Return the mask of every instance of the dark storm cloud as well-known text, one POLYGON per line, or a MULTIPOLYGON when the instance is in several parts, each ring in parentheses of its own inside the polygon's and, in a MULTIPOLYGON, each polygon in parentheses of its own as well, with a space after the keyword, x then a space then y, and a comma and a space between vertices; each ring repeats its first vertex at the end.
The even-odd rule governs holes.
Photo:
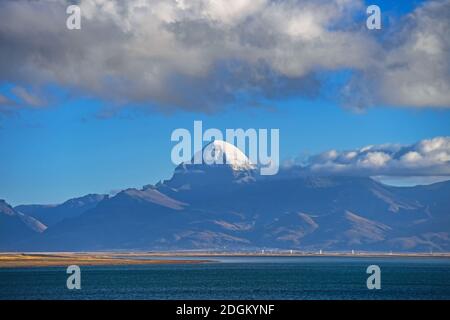
MULTIPOLYGON (((386 38, 376 38, 362 27, 365 21, 353 21, 356 14, 366 11, 362 1, 336 0, 331 1, 207 0, 185 1, 151 1, 81 0, 82 30, 67 30, 65 26, 66 7, 74 1, 41 0, 37 1, 0 1, 0 83, 13 83, 21 88, 39 88, 52 84, 99 98, 117 105, 141 104, 167 111, 179 109, 195 111, 213 112, 235 102, 245 96, 250 104, 266 99, 294 96, 315 96, 319 94, 322 84, 316 72, 332 72, 344 69, 354 71, 354 78, 343 89, 347 103, 360 108, 380 104, 421 107, 450 107, 449 36, 450 0, 430 1, 397 23, 386 38)), ((15 95, 24 105, 41 106, 45 98, 33 99, 30 92, 16 89, 15 95)))

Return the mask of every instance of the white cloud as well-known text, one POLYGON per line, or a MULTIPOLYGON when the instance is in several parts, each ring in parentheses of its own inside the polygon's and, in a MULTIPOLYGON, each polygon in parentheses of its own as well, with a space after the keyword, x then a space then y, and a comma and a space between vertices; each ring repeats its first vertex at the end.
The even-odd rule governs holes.
POLYGON ((15 100, 0 93, 0 114, 7 115, 11 115, 17 113, 17 110, 21 108, 41 108, 46 106, 48 104, 41 97, 34 92, 18 86, 16 86, 11 89, 11 93, 15 95, 15 100))
POLYGON ((357 77, 346 86, 347 98, 353 105, 382 104, 422 107, 450 107, 449 28, 450 0, 431 1, 394 24, 396 29, 383 31, 391 34, 379 39, 373 33, 363 28, 364 21, 355 21, 355 16, 365 12, 364 2, 360 0, 290 0, 282 1, 260 0, 81 0, 82 16, 82 30, 70 31, 65 28, 66 8, 71 1, 40 0, 36 1, 0 1, 0 81, 18 84, 22 87, 37 87, 52 83, 121 104, 134 103, 158 106, 164 110, 176 108, 209 112, 233 102, 243 92, 254 93, 266 98, 294 95, 313 95, 319 92, 321 82, 316 77, 316 71, 354 70, 357 77))
POLYGON ((384 152, 383 152, 377 151, 379 152, 369 152, 366 154, 360 159, 358 159, 357 165, 362 167, 373 168, 377 168, 386 166, 391 159, 389 155, 384 152))
POLYGON ((354 100, 360 100, 361 106, 384 103, 394 106, 417 107, 450 107, 450 38, 448 34, 450 27, 450 0, 430 1, 419 7, 412 13, 395 22, 391 28, 389 35, 386 39, 386 43, 381 43, 382 49, 378 52, 379 58, 373 65, 367 65, 354 79, 344 91, 349 97, 350 103, 358 103, 354 100), (356 91, 356 99, 351 95, 356 91))
POLYGON ((370 146, 354 150, 340 151, 332 150, 309 158, 308 164, 302 167, 307 172, 318 174, 334 174, 376 176, 450 176, 450 137, 436 137, 431 139, 426 139, 412 145, 404 145, 388 144, 377 146, 370 146))
POLYGON ((28 90, 22 87, 16 86, 11 91, 15 94, 17 98, 19 98, 22 104, 33 108, 39 108, 44 106, 45 102, 38 96, 32 93, 28 90))
POLYGON ((410 151, 401 157, 400 160, 409 163, 414 163, 422 160, 423 159, 420 153, 419 153, 415 151, 410 151))

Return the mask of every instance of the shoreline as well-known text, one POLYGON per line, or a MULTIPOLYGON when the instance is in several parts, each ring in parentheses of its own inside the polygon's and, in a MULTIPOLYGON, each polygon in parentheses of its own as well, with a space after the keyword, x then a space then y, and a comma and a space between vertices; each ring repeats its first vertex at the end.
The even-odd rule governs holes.
POLYGON ((372 252, 357 252, 353 253, 341 252, 325 252, 321 253, 307 252, 296 252, 292 253, 284 252, 268 252, 264 253, 250 252, 210 252, 206 251, 202 252, 191 252, 193 251, 181 252, 177 251, 175 252, 115 252, 113 253, 121 256, 162 257, 422 257, 445 258, 450 258, 450 253, 394 253, 372 252))
POLYGON ((343 253, 341 252, 325 252, 321 253, 301 252, 285 253, 287 252, 269 252, 265 253, 251 252, 194 252, 190 251, 182 252, 178 251, 172 252, 137 252, 139 251, 125 252, 115 251, 113 252, 0 252, 0 268, 41 267, 60 267, 72 265, 91 266, 143 265, 158 264, 198 264, 219 262, 213 258, 224 257, 331 257, 364 258, 450 258, 450 253, 390 253, 368 252, 343 253), (140 259, 143 257, 156 258, 154 259, 140 259), (170 259, 171 257, 184 259, 170 259))
POLYGON ((154 260, 148 260, 128 258, 123 258, 123 254, 111 253, 66 253, 0 253, 0 269, 5 268, 48 267, 66 267, 70 265, 89 266, 107 266, 130 265, 170 264, 191 264, 210 263, 215 262, 210 260, 172 260, 168 259, 154 260))

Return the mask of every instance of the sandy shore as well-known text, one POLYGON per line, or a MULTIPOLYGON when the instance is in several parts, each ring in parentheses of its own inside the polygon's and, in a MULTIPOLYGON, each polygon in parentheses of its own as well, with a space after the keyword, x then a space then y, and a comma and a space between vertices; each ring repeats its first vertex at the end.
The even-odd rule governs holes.
POLYGON ((219 257, 328 257, 351 257, 355 258, 374 257, 417 257, 450 258, 450 253, 373 253, 367 252, 343 253, 323 252, 323 254, 307 252, 263 252, 219 252, 175 251, 173 252, 86 252, 82 253, 60 252, 52 253, 48 252, 36 253, 0 253, 0 268, 15 267, 36 267, 59 266, 78 265, 82 266, 91 265, 138 265, 161 264, 193 264, 213 262, 219 257), (146 256, 150 259, 141 259, 146 256), (189 257, 193 257, 192 261, 189 257))
POLYGON ((84 266, 93 265, 138 265, 161 264, 193 264, 211 262, 207 260, 181 260, 159 259, 144 260, 131 257, 126 257, 122 254, 104 253, 0 253, 0 268, 31 267, 65 266, 74 265, 84 266))

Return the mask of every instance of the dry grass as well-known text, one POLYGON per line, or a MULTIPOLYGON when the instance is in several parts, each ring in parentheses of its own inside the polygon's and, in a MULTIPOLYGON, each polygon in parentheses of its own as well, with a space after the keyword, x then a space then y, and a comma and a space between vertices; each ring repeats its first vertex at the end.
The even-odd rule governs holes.
POLYGON ((78 265, 82 266, 93 265, 139 265, 162 264, 192 264, 209 262, 213 262, 215 257, 226 256, 237 256, 246 257, 253 256, 278 257, 287 256, 308 257, 313 256, 346 257, 435 257, 450 258, 450 253, 428 254, 412 253, 408 254, 368 253, 358 253, 354 254, 346 253, 334 253, 328 252, 323 254, 311 253, 301 253, 297 252, 293 254, 286 253, 268 252, 264 254, 259 253, 203 252, 119 252, 113 253, 109 252, 83 253, 75 253, 64 252, 60 253, 0 253, 0 268, 15 267, 37 267, 78 265), (171 260, 170 257, 180 256, 182 260, 171 260), (151 257, 154 259, 148 260, 140 259, 137 257, 151 257), (197 258, 196 260, 190 260, 188 257, 197 258), (199 257, 203 259, 198 260, 199 257))
POLYGON ((93 265, 142 265, 157 264, 194 263, 200 263, 209 262, 206 260, 147 260, 128 258, 122 258, 115 254, 97 254, 75 253, 40 254, 30 254, 4 253, 0 253, 0 268, 17 267, 37 267, 60 266, 78 265, 82 266, 93 265))

